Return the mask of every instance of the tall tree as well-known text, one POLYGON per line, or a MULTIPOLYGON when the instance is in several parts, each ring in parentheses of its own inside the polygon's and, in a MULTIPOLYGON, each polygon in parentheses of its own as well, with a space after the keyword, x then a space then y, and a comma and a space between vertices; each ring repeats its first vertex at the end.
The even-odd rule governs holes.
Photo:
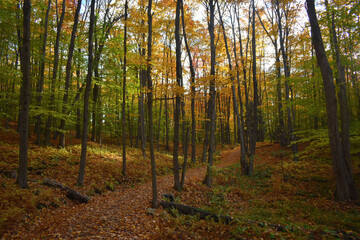
POLYGON ((334 83, 333 82, 333 77, 332 70, 328 61, 326 54, 316 13, 314 0, 307 0, 307 11, 310 23, 312 36, 312 40, 316 54, 317 61, 320 68, 325 92, 327 116, 328 130, 332 158, 333 168, 336 180, 336 190, 335 195, 336 199, 341 201, 348 200, 358 200, 359 196, 352 177, 351 165, 346 161, 343 147, 342 146, 341 138, 339 132, 339 127, 337 113, 337 102, 334 83))
MULTIPOLYGON (((54 47, 54 57, 51 82, 51 87, 50 92, 51 90, 49 103, 50 105, 50 111, 54 111, 55 99, 55 86, 58 73, 59 57, 59 50, 61 34, 65 13, 66 0, 63 0, 62 5, 62 11, 60 17, 60 19, 57 24, 57 28, 56 39, 54 47)), ((53 115, 50 113, 47 120, 46 124, 45 135, 45 145, 49 145, 51 144, 50 139, 50 135, 53 118, 53 115)))
POLYGON ((31 33, 30 29, 31 11, 31 0, 24 0, 23 11, 23 30, 22 53, 22 59, 21 57, 23 80, 21 89, 20 102, 19 129, 20 137, 19 160, 19 165, 17 183, 22 188, 28 188, 27 179, 27 167, 28 159, 27 161, 28 142, 29 120, 30 93, 30 75, 31 71, 30 58, 30 37, 31 33))
POLYGON ((190 48, 188 43, 187 36, 185 28, 184 14, 184 10, 183 1, 181 0, 181 13, 182 19, 183 33, 186 49, 188 54, 190 71, 191 97, 191 129, 192 134, 191 139, 191 145, 192 149, 191 156, 191 160, 194 164, 196 161, 196 126, 195 105, 195 97, 196 93, 195 88, 195 71, 193 63, 193 60, 190 48))
POLYGON ((152 0, 148 0, 148 10, 147 14, 148 18, 148 41, 147 48, 148 46, 147 61, 147 81, 148 91, 147 95, 148 99, 148 115, 149 125, 148 123, 149 129, 149 139, 150 155, 151 163, 152 185, 152 208, 158 208, 157 190, 156 167, 154 152, 153 132, 152 115, 153 90, 152 83, 151 73, 152 47, 152 0))
MULTIPOLYGON (((231 88, 233 105, 234 113, 236 118, 237 130, 238 139, 240 140, 241 148, 241 163, 242 173, 245 174, 247 173, 248 165, 247 159, 246 158, 245 145, 243 131, 243 126, 242 126, 240 117, 239 110, 237 103, 238 103, 236 95, 235 84, 235 79, 232 68, 232 62, 230 52, 227 41, 227 37, 224 24, 222 15, 221 10, 218 2, 218 12, 221 26, 223 34, 225 47, 228 61, 230 79, 231 81, 231 88)), ((234 41, 236 41, 235 39, 234 37, 234 41)), ((241 96, 238 97, 241 98, 241 96)))
POLYGON ((284 40, 285 33, 283 33, 282 20, 282 16, 280 12, 280 7, 279 0, 276 0, 276 9, 278 25, 279 36, 280 44, 280 48, 282 55, 285 77, 285 98, 287 102, 288 132, 290 142, 292 147, 294 160, 296 161, 298 160, 297 153, 297 146, 295 142, 294 144, 295 139, 293 131, 294 120, 290 109, 290 104, 288 104, 292 102, 289 97, 290 93, 289 79, 290 77, 290 68, 289 64, 288 55, 285 48, 285 38, 284 40))
POLYGON ((209 11, 209 23, 208 28, 210 36, 210 44, 211 58, 210 65, 211 63, 210 76, 210 94, 208 106, 208 110, 209 114, 208 115, 210 119, 209 127, 210 133, 209 139, 208 156, 208 161, 206 175, 204 181, 204 183, 209 187, 213 186, 212 185, 213 162, 213 158, 215 143, 215 126, 216 122, 215 120, 216 116, 215 97, 216 99, 215 76, 215 56, 216 52, 215 51, 215 36, 214 32, 215 12, 216 0, 207 0, 207 7, 209 11))
MULTIPOLYGON (((48 30, 49 14, 52 0, 48 0, 48 6, 46 12, 45 20, 44 25, 44 31, 42 47, 42 53, 40 61, 39 74, 39 78, 37 84, 37 94, 36 103, 38 108, 40 108, 41 107, 44 83, 45 69, 46 46, 47 42, 48 30)), ((35 130, 36 136, 36 141, 37 145, 41 145, 41 127, 42 123, 41 114, 39 114, 36 118, 35 130)))
POLYGON ((177 0, 176 10, 175 27, 176 54, 176 78, 177 88, 175 93, 176 97, 175 103, 174 120, 174 135, 173 146, 173 161, 174 183, 174 187, 176 191, 180 191, 179 163, 178 162, 179 139, 180 111, 181 99, 180 92, 182 77, 181 54, 180 26, 180 18, 181 0, 177 0))
POLYGON ((347 98, 347 87, 344 68, 341 58, 340 47, 338 41, 337 33, 336 31, 334 14, 333 10, 331 11, 327 0, 325 0, 326 10, 329 23, 330 27, 329 31, 331 35, 331 43, 333 51, 333 56, 336 61, 336 82, 339 88, 338 95, 340 111, 340 130, 341 130, 340 134, 342 146, 343 147, 344 157, 346 161, 349 166, 351 165, 350 152, 350 116, 347 98))
POLYGON ((252 175, 253 163, 255 157, 256 143, 257 139, 258 123, 258 86, 256 72, 257 74, 256 55, 256 45, 255 22, 255 0, 252 0, 252 60, 253 94, 253 98, 252 121, 248 124, 252 126, 251 127, 249 131, 252 131, 249 141, 250 149, 249 147, 250 153, 249 162, 247 172, 246 170, 246 175, 252 175))
MULTIPOLYGON (((63 101, 62 114, 66 114, 68 100, 69 94, 70 83, 72 71, 72 63, 73 55, 75 47, 75 42, 80 12, 82 0, 79 0, 76 8, 73 27, 71 35, 70 43, 68 51, 68 55, 66 67, 65 86, 65 92, 63 97, 63 101)), ((60 124, 60 135, 59 146, 64 147, 65 147, 65 132, 64 134, 65 126, 65 120, 66 119, 62 118, 60 124)))
POLYGON ((127 59, 127 30, 128 10, 128 1, 126 0, 125 3, 125 9, 124 30, 124 49, 123 70, 123 92, 122 113, 122 150, 123 166, 122 173, 125 177, 126 175, 126 125, 125 113, 126 99, 126 79, 127 73, 126 75, 127 59))
POLYGON ((82 139, 81 152, 80 160, 79 173, 77 184, 81 186, 84 182, 85 168, 86 160, 88 132, 88 128, 89 106, 89 102, 91 87, 93 67, 93 36, 94 32, 95 10, 95 0, 91 0, 90 13, 89 31, 88 54, 88 62, 86 82, 84 97, 83 121, 82 139))

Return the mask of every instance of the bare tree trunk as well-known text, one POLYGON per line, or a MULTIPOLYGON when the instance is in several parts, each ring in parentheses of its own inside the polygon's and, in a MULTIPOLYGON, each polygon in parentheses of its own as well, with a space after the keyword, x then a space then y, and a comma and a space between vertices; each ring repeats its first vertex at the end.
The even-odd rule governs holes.
MULTIPOLYGON (((238 133, 238 139, 240 140, 241 150, 241 155, 240 160, 243 174, 248 167, 247 161, 246 158, 245 145, 243 131, 243 126, 242 126, 240 117, 239 113, 239 109, 237 103, 236 93, 235 88, 235 81, 234 76, 232 72, 232 63, 230 53, 227 42, 227 38, 220 8, 218 2, 218 7, 220 22, 222 28, 224 40, 228 62, 231 83, 232 97, 233 104, 235 116, 236 116, 237 129, 238 133)), ((241 98, 241 95, 238 96, 241 98)), ((236 41, 235 39, 234 37, 234 41, 236 41)))
MULTIPOLYGON (((81 112, 79 107, 77 107, 76 112, 77 119, 76 120, 76 138, 79 139, 81 138, 81 112)), ((77 88, 79 92, 80 86, 80 82, 79 84, 80 76, 80 65, 78 62, 77 71, 76 69, 77 83, 77 88)), ((80 50, 79 51, 80 53, 80 50)), ((79 60, 78 61, 79 63, 79 60)))
MULTIPOLYGON (((48 32, 48 25, 49 13, 51 4, 51 0, 48 0, 48 6, 46 12, 44 27, 44 31, 42 49, 42 54, 40 62, 39 74, 40 74, 37 85, 37 96, 36 103, 38 108, 42 107, 41 106, 42 100, 43 87, 44 83, 45 63, 46 51, 46 47, 48 32)), ((36 143, 37 145, 41 145, 41 127, 42 123, 41 114, 39 114, 36 118, 35 130, 36 136, 36 143)))
MULTIPOLYGON (((174 115, 174 129, 173 152, 173 161, 174 183, 174 187, 176 191, 180 191, 179 165, 178 161, 179 141, 179 137, 180 107, 181 101, 180 92, 176 90, 176 101, 174 115)), ((182 71, 181 62, 181 51, 180 28, 180 18, 181 0, 177 0, 176 10, 175 27, 176 52, 176 79, 178 88, 182 87, 181 86, 182 71)))
MULTIPOLYGON (((280 11, 279 0, 276 0, 276 8, 278 24, 279 34, 280 44, 280 48, 282 55, 284 67, 285 79, 285 98, 287 102, 288 103, 292 102, 289 98, 290 92, 290 88, 288 83, 290 76, 290 70, 287 53, 286 54, 284 43, 283 28, 282 30, 281 16, 280 11)), ((288 133, 291 146, 292 146, 293 153, 293 157, 294 161, 297 161, 298 159, 296 151, 297 148, 296 143, 292 143, 295 139, 293 132, 293 121, 291 111, 289 104, 288 104, 287 109, 288 123, 288 129, 289 133, 288 133)))
MULTIPOLYGON (((338 95, 340 110, 340 122, 341 130, 340 134, 344 157, 351 174, 351 169, 350 146, 350 116, 346 93, 346 82, 344 68, 341 60, 339 43, 338 42, 336 30, 334 21, 334 12, 331 12, 331 21, 328 15, 329 20, 331 24, 330 32, 332 36, 332 42, 334 54, 334 59, 336 59, 336 67, 337 71, 336 82, 339 88, 338 95)), ((327 13, 329 16, 328 1, 325 0, 325 2, 327 13)))
POLYGON ((184 146, 185 144, 184 156, 184 160, 182 168, 181 180, 180 185, 180 191, 184 190, 183 189, 184 184, 185 182, 185 178, 187 167, 187 161, 188 149, 189 133, 189 128, 187 128, 186 133, 185 142, 184 146))
POLYGON ((184 12, 183 2, 181 0, 181 10, 182 16, 183 34, 186 47, 189 59, 190 74, 191 90, 191 133, 192 131, 191 142, 192 149, 191 156, 191 160, 194 164, 196 161, 196 127, 195 106, 195 97, 196 93, 195 88, 195 72, 191 52, 188 44, 187 37, 185 29, 184 12))
POLYGON ((152 115, 153 88, 152 86, 151 71, 152 49, 152 0, 149 0, 148 9, 147 16, 148 14, 148 40, 147 69, 148 91, 147 97, 148 95, 148 103, 149 137, 150 155, 151 163, 152 185, 152 205, 153 209, 158 207, 157 190, 156 169, 156 166, 154 152, 153 134, 152 115))
POLYGON ((89 30, 89 37, 88 50, 89 54, 88 59, 88 70, 87 74, 85 91, 84 96, 83 124, 82 137, 81 155, 80 160, 79 174, 78 178, 77 185, 83 185, 84 181, 85 167, 86 159, 88 132, 88 128, 89 106, 89 101, 91 89, 92 76, 93 66, 93 35, 94 31, 95 9, 95 0, 91 0, 91 4, 89 30))
MULTIPOLYGON (((77 6, 74 18, 74 23, 71 35, 71 38, 68 53, 68 57, 66 67, 65 89, 65 93, 63 97, 63 102, 62 113, 65 114, 66 112, 68 100, 69 90, 71 77, 72 63, 73 54, 75 46, 75 41, 78 23, 81 6, 81 0, 79 0, 77 6)), ((60 130, 62 130, 60 133, 60 139, 59 144, 61 147, 65 147, 65 133, 63 132, 65 129, 65 120, 63 117, 61 120, 60 126, 60 130)))
MULTIPOLYGON (((57 27, 57 31, 56 40, 54 48, 54 59, 52 77, 51 85, 50 106, 50 110, 52 111, 54 110, 55 98, 55 85, 57 77, 59 60, 59 46, 60 40, 63 21, 65 16, 65 12, 66 0, 64 0, 62 6, 62 11, 59 22, 58 21, 57 27)), ((49 145, 51 144, 50 139, 50 131, 53 119, 52 114, 49 114, 46 124, 45 135, 45 145, 49 145)))
POLYGON ((212 187, 213 157, 214 150, 215 144, 215 125, 216 115, 215 100, 216 96, 215 81, 215 63, 216 65, 215 58, 215 45, 214 41, 215 39, 214 28, 215 10, 216 0, 209 0, 208 3, 209 10, 209 14, 210 18, 208 27, 210 36, 211 61, 211 65, 210 76, 211 77, 210 84, 210 95, 208 109, 210 120, 209 128, 210 132, 209 140, 208 161, 207 169, 205 178, 204 182, 208 187, 212 187))
POLYGON ((126 102, 126 74, 127 54, 127 30, 128 10, 128 1, 126 0, 125 3, 125 12, 124 33, 124 48, 123 77, 123 92, 122 113, 122 156, 123 166, 122 173, 125 177, 127 176, 126 169, 126 122, 125 118, 126 110, 125 112, 126 102))
POLYGON ((253 62, 252 63, 253 85, 253 111, 252 122, 250 130, 252 133, 250 139, 250 157, 247 170, 246 175, 252 175, 253 163, 255 156, 256 143, 257 139, 258 117, 258 90, 257 81, 256 70, 257 72, 256 65, 256 46, 255 25, 255 2, 256 1, 252 0, 252 58, 253 62))
POLYGON ((337 112, 337 102, 333 80, 332 70, 328 61, 324 47, 322 38, 316 14, 314 0, 307 0, 307 12, 309 17, 311 28, 313 45, 316 53, 317 61, 321 71, 325 91, 327 115, 328 129, 333 166, 336 180, 336 190, 335 195, 336 199, 341 201, 346 200, 358 200, 359 196, 352 177, 351 168, 347 163, 344 155, 341 141, 339 131, 337 112))
POLYGON ((28 188, 27 179, 27 165, 28 161, 27 157, 28 153, 28 148, 29 116, 30 94, 30 81, 31 83, 30 75, 31 71, 30 60, 30 37, 31 33, 30 30, 31 8, 31 0, 24 0, 23 11, 23 24, 22 59, 21 57, 22 67, 23 79, 20 98, 20 104, 19 127, 20 138, 19 157, 19 163, 17 183, 20 188, 28 188))
MULTIPOLYGON (((129 131, 130 145, 132 149, 133 145, 133 137, 132 126, 132 122, 130 116, 130 112, 131 112, 129 107, 129 103, 127 103, 128 113, 128 121, 129 131)), ((131 103, 131 111, 133 108, 134 94, 133 96, 132 94, 131 103)))

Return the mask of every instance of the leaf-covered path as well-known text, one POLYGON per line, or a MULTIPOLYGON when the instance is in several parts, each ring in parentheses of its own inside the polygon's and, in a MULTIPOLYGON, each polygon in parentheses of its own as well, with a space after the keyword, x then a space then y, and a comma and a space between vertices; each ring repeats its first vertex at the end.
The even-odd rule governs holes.
MULTIPOLYGON (((151 181, 132 188, 119 187, 115 192, 110 192, 94 197, 89 204, 78 204, 53 210, 45 208, 37 218, 19 227, 11 236, 12 239, 52 239, 56 238, 61 239, 73 239, 77 238, 84 239, 153 239, 158 230, 155 223, 154 217, 147 215, 146 209, 150 207, 151 195, 151 181)), ((222 153, 221 159, 217 164, 218 168, 229 166, 240 160, 240 149, 236 148, 222 153)), ((159 196, 165 193, 172 192, 173 180, 173 175, 158 177, 158 188, 159 196)), ((202 181, 205 175, 206 166, 188 170, 186 176, 186 183, 197 182, 202 181)))

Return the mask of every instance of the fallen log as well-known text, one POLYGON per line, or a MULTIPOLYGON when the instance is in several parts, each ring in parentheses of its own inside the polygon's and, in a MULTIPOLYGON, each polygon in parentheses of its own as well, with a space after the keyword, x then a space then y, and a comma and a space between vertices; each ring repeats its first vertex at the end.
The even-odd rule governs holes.
POLYGON ((66 195, 69 199, 77 201, 81 203, 87 203, 90 201, 90 197, 89 197, 74 190, 53 179, 45 178, 43 182, 45 186, 46 185, 54 188, 58 188, 67 193, 66 194, 66 195))
POLYGON ((185 205, 172 202, 164 201, 160 201, 160 206, 168 210, 175 209, 180 213, 193 216, 198 215, 200 219, 212 218, 213 219, 217 222, 221 221, 228 224, 232 222, 233 218, 228 216, 216 214, 200 209, 185 205))

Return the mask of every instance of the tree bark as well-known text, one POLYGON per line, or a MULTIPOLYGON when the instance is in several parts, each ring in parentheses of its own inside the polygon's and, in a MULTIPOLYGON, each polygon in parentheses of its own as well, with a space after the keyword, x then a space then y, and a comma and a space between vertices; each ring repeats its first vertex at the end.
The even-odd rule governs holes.
MULTIPOLYGON (((347 100, 346 87, 346 81, 344 69, 341 59, 340 53, 340 49, 338 41, 337 36, 335 25, 334 12, 331 12, 331 20, 329 16, 328 17, 331 25, 330 29, 330 33, 332 38, 332 44, 334 59, 336 59, 336 70, 337 68, 336 74, 336 82, 339 88, 338 95, 340 110, 340 124, 341 128, 340 136, 345 160, 348 168, 351 170, 350 145, 350 117, 349 108, 347 100)), ((328 2, 329 1, 325 0, 327 14, 330 15, 329 11, 328 2)))
POLYGON ((23 80, 21 89, 20 102, 19 129, 20 136, 19 159, 19 163, 17 183, 20 188, 28 188, 27 179, 28 147, 29 117, 30 95, 30 75, 31 71, 30 60, 30 37, 31 33, 30 29, 31 9, 31 0, 24 0, 23 11, 23 22, 22 59, 21 57, 23 80))
POLYGON ((281 50, 284 67, 285 79, 285 98, 288 104, 287 108, 288 124, 288 134, 290 142, 287 144, 291 144, 293 152, 293 157, 294 161, 297 161, 298 159, 296 151, 297 148, 296 143, 292 142, 295 141, 295 137, 293 133, 293 121, 291 111, 289 104, 293 101, 289 99, 290 91, 289 83, 288 83, 290 76, 290 69, 288 60, 288 56, 285 50, 285 46, 282 26, 281 19, 279 0, 276 0, 276 9, 278 24, 279 34, 280 46, 280 50, 281 50))
POLYGON ((189 60, 190 73, 191 91, 191 133, 192 131, 191 140, 192 151, 191 154, 191 160, 194 164, 196 161, 196 126, 195 105, 195 98, 196 94, 195 85, 195 71, 193 63, 193 61, 190 48, 187 40, 187 36, 185 28, 184 13, 183 1, 181 1, 181 11, 183 30, 183 34, 186 48, 189 60))
POLYGON ((127 34, 128 6, 128 1, 126 0, 125 3, 125 12, 124 33, 124 50, 123 71, 123 92, 122 113, 122 158, 123 163, 122 174, 126 177, 126 126, 125 113, 126 101, 126 74, 127 54, 127 34))
POLYGON ((88 128, 89 106, 89 102, 91 87, 92 78, 93 64, 93 35, 94 31, 95 9, 95 0, 91 0, 91 4, 89 29, 88 58, 88 67, 87 74, 85 91, 84 95, 84 99, 83 122, 82 139, 81 152, 80 161, 79 174, 77 184, 81 186, 84 182, 85 167, 86 161, 87 143, 88 135, 87 137, 88 132, 88 128))
POLYGON ((154 152, 153 131, 152 116, 152 111, 153 91, 151 75, 152 45, 152 0, 148 0, 148 13, 147 11, 148 18, 148 41, 147 48, 148 46, 147 61, 147 72, 148 94, 147 93, 148 100, 148 115, 149 125, 148 123, 149 129, 149 140, 150 154, 151 164, 152 186, 152 208, 158 208, 157 189, 157 185, 156 166, 154 152))
POLYGON ((208 108, 210 120, 209 128, 210 132, 209 140, 208 157, 208 161, 206 174, 204 182, 208 187, 212 187, 213 160, 213 156, 215 144, 215 133, 216 115, 215 100, 216 96, 215 79, 215 63, 216 65, 215 58, 215 42, 214 44, 215 37, 214 31, 215 9, 215 5, 217 0, 208 0, 209 13, 209 17, 210 16, 208 28, 210 36, 211 61, 210 80, 210 95, 208 108))
MULTIPOLYGON (((38 80, 37 87, 37 96, 36 103, 38 108, 42 107, 41 106, 42 100, 42 96, 44 83, 45 63, 46 51, 46 47, 48 32, 48 25, 49 13, 51 5, 51 0, 48 0, 48 6, 46 12, 44 27, 44 31, 42 49, 42 54, 40 62, 39 75, 40 75, 38 80)), ((36 136, 36 143, 37 145, 41 145, 41 127, 42 123, 41 114, 39 114, 36 118, 35 130, 36 136)))
MULTIPOLYGON (((55 86, 58 72, 59 58, 59 48, 61 33, 63 22, 65 16, 65 12, 66 0, 64 0, 62 4, 62 10, 61 14, 60 19, 57 25, 57 29, 56 40, 54 48, 54 56, 53 69, 51 83, 51 87, 50 92, 51 90, 49 105, 50 103, 50 111, 54 111, 55 97, 55 86)), ((50 131, 52 124, 53 118, 52 114, 49 114, 46 124, 45 135, 45 145, 51 145, 50 138, 50 131)))
MULTIPOLYGON (((223 21, 221 12, 218 3, 218 7, 220 22, 222 28, 226 52, 228 60, 229 72, 231 83, 232 98, 233 104, 234 112, 236 116, 237 129, 238 133, 238 139, 240 140, 241 150, 241 154, 240 159, 242 171, 244 173, 247 171, 248 167, 247 158, 246 160, 245 144, 243 130, 243 125, 241 124, 241 120, 238 107, 237 102, 235 87, 235 81, 234 76, 232 72, 232 63, 230 53, 227 42, 227 38, 223 21)), ((241 98, 241 95, 238 96, 241 98)), ((234 41, 236 41, 235 39, 234 37, 234 41)))
POLYGON ((174 115, 174 129, 173 152, 173 163, 174 183, 174 187, 176 191, 180 191, 179 165, 178 161, 179 141, 179 135, 180 109, 181 99, 180 95, 181 83, 182 74, 181 57, 181 51, 180 28, 180 18, 181 0, 177 0, 176 10, 175 27, 176 54, 176 80, 177 84, 176 95, 176 99, 174 115))
MULTIPOLYGON (((70 45, 69 46, 68 53, 68 57, 66 67, 65 88, 65 93, 63 97, 63 102, 62 113, 65 114, 66 112, 68 100, 71 75, 73 54, 75 47, 75 42, 78 23, 80 13, 81 5, 82 0, 79 0, 77 6, 74 18, 74 23, 71 35, 70 45)), ((65 132, 64 134, 65 126, 65 119, 63 118, 61 119, 60 128, 60 135, 59 146, 64 147, 65 147, 65 132)))

